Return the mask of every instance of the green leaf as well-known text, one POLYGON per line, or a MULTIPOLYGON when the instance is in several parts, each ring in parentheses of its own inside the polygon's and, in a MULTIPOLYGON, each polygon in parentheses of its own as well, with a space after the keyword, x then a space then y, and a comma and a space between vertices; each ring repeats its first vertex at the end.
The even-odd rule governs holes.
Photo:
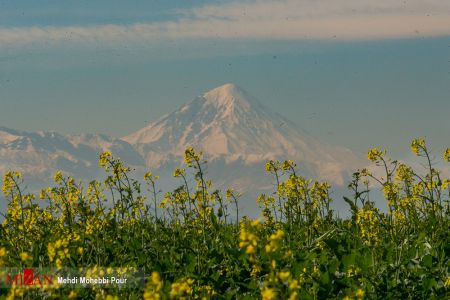
POLYGON ((429 255, 425 255, 422 259, 422 265, 428 268, 431 268, 433 263, 433 259, 431 255, 427 254, 429 255))

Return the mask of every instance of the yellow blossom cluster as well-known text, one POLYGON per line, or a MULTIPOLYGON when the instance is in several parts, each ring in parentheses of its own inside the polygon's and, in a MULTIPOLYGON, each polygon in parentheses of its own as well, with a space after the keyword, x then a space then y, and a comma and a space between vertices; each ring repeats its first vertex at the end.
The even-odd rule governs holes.
POLYGON ((413 178, 413 173, 412 168, 404 164, 399 164, 397 167, 396 176, 395 178, 396 180, 406 182, 407 184, 412 182, 413 178))
POLYGON ((20 172, 16 172, 8 171, 3 176, 3 178, 2 191, 5 197, 8 197, 13 192, 14 188, 18 186, 18 181, 22 179, 22 175, 20 172))
POLYGON ((253 255, 256 253, 256 248, 258 244, 258 237, 256 233, 256 231, 260 225, 260 221, 259 220, 255 220, 250 222, 244 220, 240 224, 240 230, 239 239, 240 241, 239 246, 242 250, 243 249, 245 248, 245 252, 248 254, 253 255))
POLYGON ((185 170, 186 169, 178 168, 173 172, 173 177, 179 177, 185 174, 185 170))
POLYGON ((53 243, 48 243, 47 248, 47 252, 50 262, 53 262, 55 259, 55 264, 57 268, 61 268, 62 266, 63 261, 70 258, 69 247, 68 249, 69 243, 69 239, 59 239, 53 243))
POLYGON ((265 249, 267 253, 269 253, 277 251, 279 247, 280 241, 284 238, 285 234, 281 229, 278 229, 275 233, 271 234, 269 238, 269 243, 265 245, 265 249))
POLYGON ((281 165, 279 161, 277 161, 269 160, 265 165, 265 170, 268 172, 274 172, 278 171, 281 167, 281 165))
POLYGON ((5 247, 0 247, 0 267, 3 266, 3 260, 6 255, 7 255, 7 251, 5 247))
POLYGON ((151 276, 147 282, 144 292, 144 300, 160 300, 161 298, 161 294, 164 284, 158 272, 152 272, 151 276))
POLYGON ((445 161, 450 162, 450 148, 447 148, 444 152, 443 157, 445 161))
POLYGON ((152 172, 148 172, 144 174, 144 180, 152 182, 156 182, 159 178, 159 176, 158 175, 154 175, 152 172))
POLYGON ((383 152, 376 148, 373 148, 369 150, 367 156, 370 161, 377 161, 381 156, 382 158, 383 152))
POLYGON ((172 299, 189 299, 189 298, 193 291, 193 285, 195 282, 195 280, 190 278, 183 278, 176 281, 171 284, 170 292, 169 294, 172 299))
POLYGON ((295 300, 299 298, 299 290, 301 283, 302 279, 300 280, 293 277, 292 273, 288 270, 277 270, 277 264, 275 260, 272 260, 271 265, 271 271, 268 275, 261 288, 261 298, 271 300, 276 299, 283 298, 291 300, 295 300))
POLYGON ((104 151, 100 156, 99 163, 100 167, 105 168, 108 164, 112 158, 112 156, 111 152, 107 151, 104 151))
POLYGON ((416 155, 418 155, 422 153, 422 151, 426 151, 426 144, 424 138, 416 138, 412 140, 411 145, 411 151, 416 155))
POLYGON ((202 152, 196 153, 193 147, 191 146, 186 149, 184 153, 184 161, 188 166, 192 166, 194 162, 200 162, 201 156, 202 156, 202 152))
POLYGON ((372 246, 377 245, 380 241, 379 232, 380 228, 380 224, 379 215, 378 209, 371 207, 367 206, 362 208, 358 210, 356 217, 356 222, 358 226, 360 231, 361 237, 365 244, 372 246))

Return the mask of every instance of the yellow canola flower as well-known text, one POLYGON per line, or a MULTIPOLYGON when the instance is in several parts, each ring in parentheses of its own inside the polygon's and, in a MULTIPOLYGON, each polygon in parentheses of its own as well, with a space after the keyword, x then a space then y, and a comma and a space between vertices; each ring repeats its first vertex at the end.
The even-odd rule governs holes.
POLYGON ((281 166, 280 162, 276 160, 275 161, 271 160, 266 163, 265 168, 267 172, 275 172, 279 170, 281 166))
POLYGON ((391 201, 397 198, 399 190, 398 189, 398 184, 391 183, 387 183, 383 188, 383 193, 386 200, 391 201))
POLYGON ((47 246, 47 252, 50 262, 52 262, 56 254, 56 252, 54 244, 50 243, 47 246))
POLYGON ((31 259, 31 256, 26 252, 22 252, 21 254, 20 252, 20 257, 23 263, 24 262, 25 262, 31 259))
POLYGON ((415 155, 419 155, 421 149, 422 150, 426 150, 426 144, 424 138, 416 138, 412 140, 411 145, 411 150, 415 155))
POLYGON ((182 279, 171 284, 170 297, 173 298, 179 298, 186 295, 190 295, 192 292, 192 287, 195 281, 192 279, 187 278, 189 279, 182 279))
POLYGON ((250 231, 255 229, 255 227, 259 226, 259 220, 255 220, 250 223, 250 224, 242 221, 240 225, 241 229, 239 233, 239 246, 241 249, 246 248, 246 253, 249 254, 254 254, 256 249, 255 247, 258 245, 258 239, 257 235, 250 231))
POLYGON ((289 271, 282 271, 278 273, 278 275, 281 281, 285 282, 289 279, 291 275, 289 271))
POLYGON ((361 232, 361 236, 365 244, 369 245, 373 245, 377 244, 380 240, 379 235, 379 224, 380 222, 378 218, 378 210, 374 208, 361 208, 356 215, 356 222, 361 232))
POLYGON ((363 290, 359 288, 356 292, 355 295, 358 299, 362 299, 364 295, 364 291, 363 290))
POLYGON ((447 148, 444 153, 443 157, 445 161, 450 162, 450 148, 447 148))
POLYGON ((43 189, 40 191, 39 198, 42 200, 46 198, 46 191, 47 190, 43 189))
POLYGON ((275 241, 277 241, 281 239, 285 236, 285 233, 280 229, 278 229, 275 233, 270 236, 270 240, 275 241))
POLYGON ((13 176, 14 176, 13 172, 9 171, 8 172, 4 174, 3 178, 2 191, 5 196, 9 196, 11 193, 11 191, 15 185, 14 182, 13 176))
POLYGON ((283 231, 280 229, 278 229, 274 234, 270 235, 269 239, 269 243, 265 246, 265 249, 267 253, 273 252, 277 250, 279 245, 279 241, 283 239, 285 235, 284 231, 283 231))
POLYGON ((225 195, 227 199, 231 199, 229 198, 233 197, 234 193, 234 190, 231 188, 229 188, 226 190, 226 194, 225 195))
POLYGON ((291 300, 295 300, 299 298, 298 292, 297 291, 293 291, 290 295, 288 299, 291 300))
POLYGON ((194 161, 200 161, 200 157, 202 156, 202 152, 201 151, 197 154, 192 146, 189 146, 185 151, 184 156, 184 160, 187 165, 190 166, 192 165, 194 161))
POLYGON ((277 265, 276 261, 274 260, 272 260, 271 263, 272 269, 275 269, 277 265))
POLYGON ((379 150, 377 148, 373 148, 368 151, 368 155, 367 156, 370 161, 375 161, 380 157, 381 157, 383 153, 379 150))
POLYGON ((255 278, 261 271, 261 267, 258 265, 254 265, 253 264, 252 269, 250 276, 253 278, 255 278))
POLYGON ((148 172, 144 174, 144 180, 149 180, 153 178, 153 176, 152 172, 148 172))
POLYGON ((185 174, 185 169, 183 169, 177 168, 173 173, 173 177, 179 177, 185 174))
POLYGON ((70 249, 66 248, 62 250, 60 250, 58 251, 58 255, 61 259, 68 258, 70 257, 69 250, 70 249))
POLYGON ((108 151, 104 152, 100 155, 99 163, 100 167, 105 168, 109 162, 109 161, 112 157, 112 153, 108 151))
POLYGON ((56 182, 60 182, 62 179, 62 173, 61 171, 57 171, 54 176, 54 181, 56 182))
POLYGON ((62 262, 60 258, 57 258, 55 264, 57 268, 62 268, 62 262))
POLYGON ((400 181, 405 181, 410 182, 412 179, 413 173, 412 169, 404 164, 403 165, 402 163, 398 165, 396 173, 396 179, 400 181))
POLYGON ((263 300, 270 300, 277 299, 277 294, 275 289, 273 288, 263 287, 261 291, 261 295, 263 300))
POLYGON ((443 180, 442 184, 442 188, 443 190, 447 189, 450 185, 450 180, 448 179, 444 179, 446 180, 443 180))
POLYGON ((448 276, 445 281, 444 283, 444 287, 449 288, 450 288, 450 276, 448 276))
POLYGON ((247 245, 246 252, 248 254, 254 254, 255 252, 255 247, 253 245, 249 245, 248 247, 247 245))
POLYGON ((163 285, 163 283, 160 276, 158 272, 152 272, 151 277, 151 281, 152 283, 158 291, 162 289, 163 285))
POLYGON ((287 160, 283 162, 282 168, 285 172, 286 171, 290 169, 295 166, 294 162, 291 160, 287 160))
POLYGON ((290 279, 288 283, 289 285, 289 289, 293 290, 299 288, 299 286, 300 288, 299 281, 295 279, 290 279))
POLYGON ((265 246, 265 251, 268 253, 276 251, 276 248, 270 243, 265 246))

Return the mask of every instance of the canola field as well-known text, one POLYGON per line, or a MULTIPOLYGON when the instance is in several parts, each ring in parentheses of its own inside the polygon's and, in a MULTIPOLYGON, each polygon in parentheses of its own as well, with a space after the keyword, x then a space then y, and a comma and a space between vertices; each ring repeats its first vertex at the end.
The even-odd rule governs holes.
POLYGON ((99 164, 106 173, 106 180, 84 183, 58 172, 54 175, 54 184, 35 195, 27 193, 22 173, 11 171, 3 175, 2 191, 8 203, 0 229, 0 282, 5 281, 7 268, 49 268, 53 270, 82 268, 89 274, 121 270, 140 269, 145 277, 142 284, 133 287, 97 286, 89 288, 39 280, 39 284, 25 285, 9 279, 0 286, 0 299, 276 299, 450 299, 450 181, 435 166, 436 161, 450 162, 450 148, 433 159, 423 138, 412 140, 411 148, 422 168, 414 168, 389 158, 386 152, 375 148, 368 151, 368 158, 374 167, 355 171, 349 185, 348 196, 334 201, 345 201, 352 216, 346 219, 337 218, 331 208, 330 184, 304 178, 293 161, 269 161, 266 165, 267 176, 272 176, 277 184, 272 194, 260 195, 256 200, 261 208, 261 217, 255 220, 239 214, 240 195, 232 190, 223 191, 214 190, 204 171, 206 162, 200 153, 189 147, 185 152, 185 169, 175 169, 173 176, 179 178, 180 186, 171 192, 159 193, 158 176, 146 173, 143 180, 131 178, 131 170, 109 152, 100 155, 99 164), (371 191, 382 189, 386 214, 376 207, 371 197, 371 191))

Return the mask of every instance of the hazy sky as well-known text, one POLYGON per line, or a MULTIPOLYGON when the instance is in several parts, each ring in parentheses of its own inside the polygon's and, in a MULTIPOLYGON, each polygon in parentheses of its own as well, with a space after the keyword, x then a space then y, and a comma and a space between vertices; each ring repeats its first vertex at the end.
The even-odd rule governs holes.
POLYGON ((64 133, 97 132, 120 137, 144 126, 147 122, 175 109, 204 91, 227 82, 235 82, 268 106, 292 120, 311 134, 327 142, 344 145, 362 152, 375 145, 385 146, 398 154, 405 152, 412 137, 425 135, 438 150, 450 144, 450 1, 431 0, 379 1, 358 0, 214 1, 183 1, 49 0, 35 1, 0 0, 0 125, 25 130, 56 130, 64 133))

